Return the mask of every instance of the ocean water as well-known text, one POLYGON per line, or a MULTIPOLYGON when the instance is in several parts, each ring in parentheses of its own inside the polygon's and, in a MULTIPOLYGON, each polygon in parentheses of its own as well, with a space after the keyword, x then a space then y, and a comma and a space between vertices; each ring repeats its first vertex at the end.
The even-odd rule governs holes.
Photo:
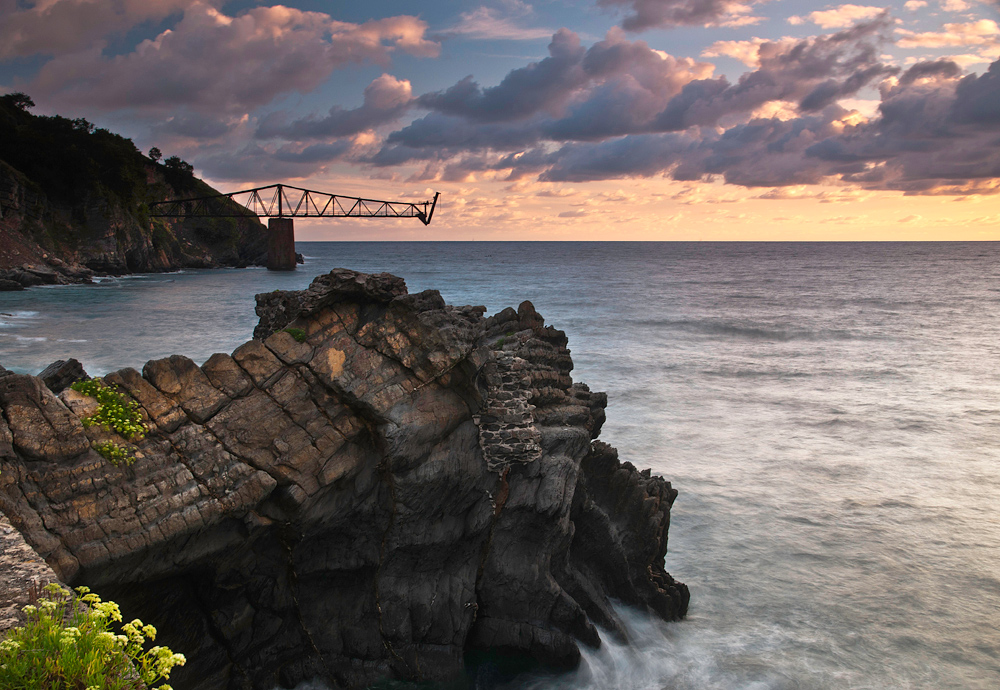
POLYGON ((681 492, 673 511, 667 569, 692 589, 689 618, 670 625, 622 608, 633 642, 627 646, 608 640, 571 675, 519 677, 509 688, 722 690, 1000 688, 1000 243, 868 244, 548 243, 299 243, 308 262, 292 274, 257 269, 198 271, 103 280, 99 285, 45 288, 0 295, 0 365, 34 374, 54 359, 76 356, 93 375, 178 352, 201 362, 216 351, 229 352, 251 336, 255 292, 305 287, 314 275, 338 266, 403 275, 411 291, 435 288, 453 304, 484 304, 491 313, 529 298, 548 322, 567 332, 576 367, 573 377, 609 394, 608 420, 601 437, 619 448, 622 458, 663 475, 681 492))

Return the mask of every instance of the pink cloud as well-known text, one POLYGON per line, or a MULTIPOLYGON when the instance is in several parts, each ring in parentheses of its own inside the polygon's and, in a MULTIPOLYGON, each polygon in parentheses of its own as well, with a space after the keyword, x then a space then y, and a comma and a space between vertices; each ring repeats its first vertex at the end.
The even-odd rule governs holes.
POLYGON ((831 9, 812 12, 804 17, 794 16, 788 19, 790 24, 799 25, 807 21, 811 22, 825 29, 848 27, 860 21, 872 19, 884 11, 884 7, 865 6, 846 4, 831 9))
POLYGON ((622 22, 621 26, 628 31, 641 31, 658 27, 670 27, 690 25, 717 26, 740 26, 756 23, 761 19, 752 16, 753 6, 765 0, 598 0, 598 6, 614 8, 624 6, 632 11, 622 22))
POLYGON ((1000 28, 994 20, 983 19, 974 22, 945 24, 943 31, 918 33, 903 29, 896 30, 902 37, 897 41, 897 45, 904 48, 933 48, 963 46, 984 46, 996 44, 1000 38, 1000 28))
POLYGON ((41 68, 30 88, 33 93, 46 95, 57 104, 79 104, 111 110, 123 108, 152 109, 185 106, 213 112, 241 112, 270 102, 278 95, 293 91, 308 92, 322 84, 333 70, 350 63, 372 62, 387 65, 393 51, 399 50, 418 56, 435 56, 440 45, 425 38, 426 23, 412 16, 398 16, 358 24, 336 21, 325 13, 307 12, 283 6, 257 7, 232 17, 208 5, 194 4, 187 9, 181 21, 172 29, 139 44, 133 52, 108 58, 99 45, 79 53, 56 57, 41 68))
POLYGON ((40 0, 29 7, 22 7, 14 0, 2 11, 3 20, 0 24, 0 60, 37 54, 58 55, 82 49, 105 37, 123 32, 145 21, 162 19, 174 13, 185 11, 197 5, 209 6, 222 4, 222 0, 200 2, 196 0, 40 0))

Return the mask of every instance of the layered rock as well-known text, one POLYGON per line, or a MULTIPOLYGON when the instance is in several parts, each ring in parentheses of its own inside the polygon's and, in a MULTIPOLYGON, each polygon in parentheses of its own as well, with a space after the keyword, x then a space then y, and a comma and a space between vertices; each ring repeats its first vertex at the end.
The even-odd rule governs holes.
POLYGON ((526 655, 553 666, 572 667, 579 659, 579 644, 600 645, 596 625, 621 631, 609 599, 650 609, 669 621, 685 615, 689 593, 664 571, 670 507, 677 494, 666 481, 618 461, 615 450, 597 441, 607 397, 571 380, 572 363, 564 333, 546 325, 529 302, 484 319, 482 307, 448 307, 435 290, 409 295, 401 278, 337 270, 316 279, 306 291, 259 294, 257 339, 199 365, 177 355, 103 377, 137 403, 151 431, 132 446, 135 464, 116 468, 90 449, 93 442, 115 438, 110 432, 81 424, 95 401, 69 389, 56 396, 36 377, 9 375, 0 378, 0 507, 61 578, 73 585, 84 583, 160 628, 163 642, 188 656, 188 665, 175 671, 174 686, 189 688, 271 688, 318 676, 339 687, 362 687, 382 678, 442 680, 460 675, 467 651, 485 648, 526 655))

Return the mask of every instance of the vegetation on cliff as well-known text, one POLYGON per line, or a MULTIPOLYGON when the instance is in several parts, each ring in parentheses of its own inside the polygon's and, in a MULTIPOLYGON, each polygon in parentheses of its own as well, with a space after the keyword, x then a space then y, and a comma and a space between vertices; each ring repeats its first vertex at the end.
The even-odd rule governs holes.
MULTIPOLYGON (((116 433, 126 440, 139 440, 148 431, 148 427, 143 423, 138 403, 127 399, 118 392, 97 379, 84 379, 71 384, 72 390, 94 398, 97 402, 97 408, 94 413, 85 417, 81 420, 84 426, 97 426, 116 433)), ((134 458, 127 448, 112 440, 107 440, 102 442, 94 442, 93 446, 98 453, 115 465, 132 463, 134 458)))
POLYGON ((175 220, 149 217, 149 204, 159 200, 217 194, 215 190, 194 176, 192 166, 174 155, 161 162, 159 149, 151 149, 152 158, 142 154, 131 140, 90 123, 87 119, 35 115, 30 112, 35 103, 23 93, 0 95, 0 268, 20 267, 24 264, 49 263, 51 258, 108 273, 167 270, 185 267, 236 266, 262 262, 267 250, 263 226, 256 222, 239 224, 232 219, 203 219, 175 220))
MULTIPOLYGON (((144 690, 169 677, 173 667, 185 665, 186 657, 160 645, 145 650, 145 642, 155 640, 157 629, 137 619, 122 625, 117 633, 112 626, 123 621, 117 603, 104 601, 86 587, 77 587, 77 598, 68 590, 54 583, 46 586, 24 610, 27 620, 24 626, 14 628, 0 643, 0 687, 12 690, 34 690, 41 687, 50 690, 144 690)), ((166 683, 157 686, 156 690, 172 690, 166 683)))

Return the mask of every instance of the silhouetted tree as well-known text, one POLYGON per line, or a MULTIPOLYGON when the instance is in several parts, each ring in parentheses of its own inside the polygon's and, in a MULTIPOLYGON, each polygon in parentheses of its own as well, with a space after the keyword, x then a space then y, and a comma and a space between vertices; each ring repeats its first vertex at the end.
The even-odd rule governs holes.
POLYGON ((84 118, 77 118, 72 120, 72 125, 75 130, 88 133, 89 134, 94 132, 96 128, 95 125, 84 118))
POLYGON ((148 153, 148 157, 155 163, 159 161, 162 157, 162 152, 155 146, 150 149, 148 153))
POLYGON ((35 107, 35 104, 31 98, 26 94, 22 92, 15 92, 4 95, 0 100, 4 101, 5 103, 25 112, 29 109, 35 107))
POLYGON ((164 161, 165 166, 168 170, 182 172, 190 174, 193 174, 194 167, 190 164, 176 156, 171 156, 164 161))

